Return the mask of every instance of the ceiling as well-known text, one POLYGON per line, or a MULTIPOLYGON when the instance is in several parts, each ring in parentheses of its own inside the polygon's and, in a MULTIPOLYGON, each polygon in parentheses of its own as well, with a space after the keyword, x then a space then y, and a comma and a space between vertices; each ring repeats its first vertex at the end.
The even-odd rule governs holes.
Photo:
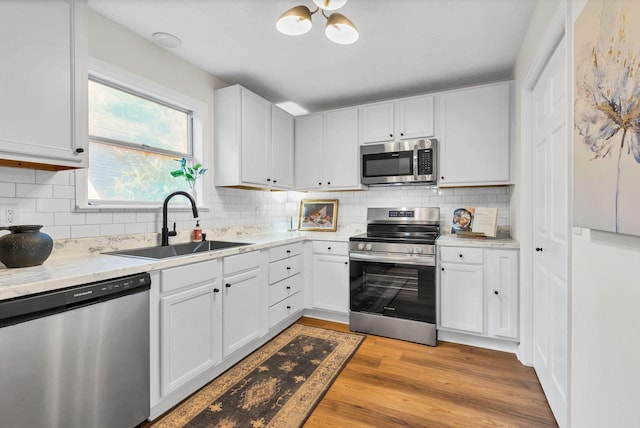
POLYGON ((325 19, 318 13, 313 16, 313 29, 302 36, 286 36, 275 30, 275 22, 283 12, 301 3, 313 10, 316 5, 309 0, 87 0, 90 8, 148 39, 155 32, 168 32, 182 39, 182 45, 171 52, 231 84, 239 83, 274 103, 294 101, 311 112, 506 79, 510 76, 531 15, 538 0, 350 0, 338 11, 353 21, 360 33, 360 39, 352 45, 337 45, 324 36, 325 19))

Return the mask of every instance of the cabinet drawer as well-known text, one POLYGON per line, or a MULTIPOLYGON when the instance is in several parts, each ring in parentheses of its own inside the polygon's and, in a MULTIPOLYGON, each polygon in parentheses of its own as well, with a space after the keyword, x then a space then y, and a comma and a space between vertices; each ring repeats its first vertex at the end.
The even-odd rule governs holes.
POLYGON ((313 253, 318 254, 327 254, 344 255, 348 255, 348 242, 324 241, 313 241, 312 243, 313 253))
POLYGON ((272 284, 297 274, 301 272, 302 258, 299 254, 290 258, 277 261, 269 264, 269 284, 272 284))
POLYGON ((303 309, 303 294, 299 292, 274 305, 269 308, 269 328, 271 328, 289 316, 303 309))
POLYGON ((285 279, 274 284, 271 284, 269 288, 269 306, 271 306, 294 294, 298 292, 302 289, 302 274, 297 274, 293 276, 285 279))
POLYGON ((255 251, 253 252, 246 253, 225 257, 223 267, 224 276, 227 277, 236 273, 251 270, 260 267, 260 261, 259 252, 255 251))
POLYGON ((184 287, 209 281, 214 281, 216 278, 218 261, 216 260, 202 262, 161 270, 161 293, 166 293, 174 291, 184 287))
POLYGON ((289 244, 271 248, 269 251, 269 261, 272 262, 280 260, 294 256, 300 254, 302 250, 302 242, 297 243, 289 244))
POLYGON ((441 262, 462 263, 483 264, 483 249, 479 248, 451 247, 440 247, 441 262))

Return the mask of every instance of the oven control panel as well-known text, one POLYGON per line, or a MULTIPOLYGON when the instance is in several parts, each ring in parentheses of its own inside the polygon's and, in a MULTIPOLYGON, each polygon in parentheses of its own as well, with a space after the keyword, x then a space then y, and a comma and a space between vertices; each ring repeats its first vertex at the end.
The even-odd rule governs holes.
POLYGON ((397 253, 404 254, 431 255, 435 255, 435 246, 427 244, 414 244, 379 242, 349 242, 349 250, 353 251, 368 252, 374 252, 397 253))

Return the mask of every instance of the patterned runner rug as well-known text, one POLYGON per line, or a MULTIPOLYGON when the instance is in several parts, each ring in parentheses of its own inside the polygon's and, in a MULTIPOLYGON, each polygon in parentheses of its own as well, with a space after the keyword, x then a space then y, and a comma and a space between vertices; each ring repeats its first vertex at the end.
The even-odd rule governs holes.
POLYGON ((342 332, 294 324, 204 387, 171 412, 153 424, 153 428, 252 428, 273 427, 284 428, 301 426, 362 342, 363 335, 342 332))

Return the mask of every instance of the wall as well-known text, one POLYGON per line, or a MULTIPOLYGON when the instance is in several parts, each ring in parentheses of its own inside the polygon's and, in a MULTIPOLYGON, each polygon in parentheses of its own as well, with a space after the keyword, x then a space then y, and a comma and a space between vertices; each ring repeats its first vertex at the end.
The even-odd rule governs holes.
MULTIPOLYGON (((640 427, 640 365, 640 344, 637 339, 640 331, 640 282, 638 278, 638 267, 640 263, 640 237, 621 235, 585 229, 574 228, 572 244, 573 252, 572 267, 573 275, 572 298, 572 327, 571 418, 573 427, 640 427)), ((573 0, 571 4, 574 23, 587 0, 573 0)))
MULTIPOLYGON (((205 174, 205 210, 201 210, 201 225, 204 229, 237 226, 262 225, 284 229, 290 225, 285 213, 285 202, 305 199, 339 199, 339 225, 365 224, 367 206, 440 206, 443 224, 450 225, 453 209, 466 206, 490 206, 499 208, 499 226, 509 226, 509 187, 451 189, 427 189, 419 187, 377 188, 369 191, 318 193, 276 192, 215 188, 212 182, 213 174, 205 174)), ((85 212, 75 212, 75 177, 73 172, 52 172, 0 167, 0 203, 19 203, 21 214, 20 222, 24 224, 44 224, 43 231, 60 240, 131 234, 156 234, 161 228, 160 210, 85 212)), ((213 117, 213 90, 228 84, 180 59, 144 38, 134 34, 106 18, 89 10, 89 55, 97 59, 206 103, 209 110, 209 117, 213 117)), ((176 221, 178 231, 188 231, 195 225, 189 210, 170 213, 170 222, 176 221)), ((207 164, 212 165, 213 119, 205 124, 204 135, 207 164)))

